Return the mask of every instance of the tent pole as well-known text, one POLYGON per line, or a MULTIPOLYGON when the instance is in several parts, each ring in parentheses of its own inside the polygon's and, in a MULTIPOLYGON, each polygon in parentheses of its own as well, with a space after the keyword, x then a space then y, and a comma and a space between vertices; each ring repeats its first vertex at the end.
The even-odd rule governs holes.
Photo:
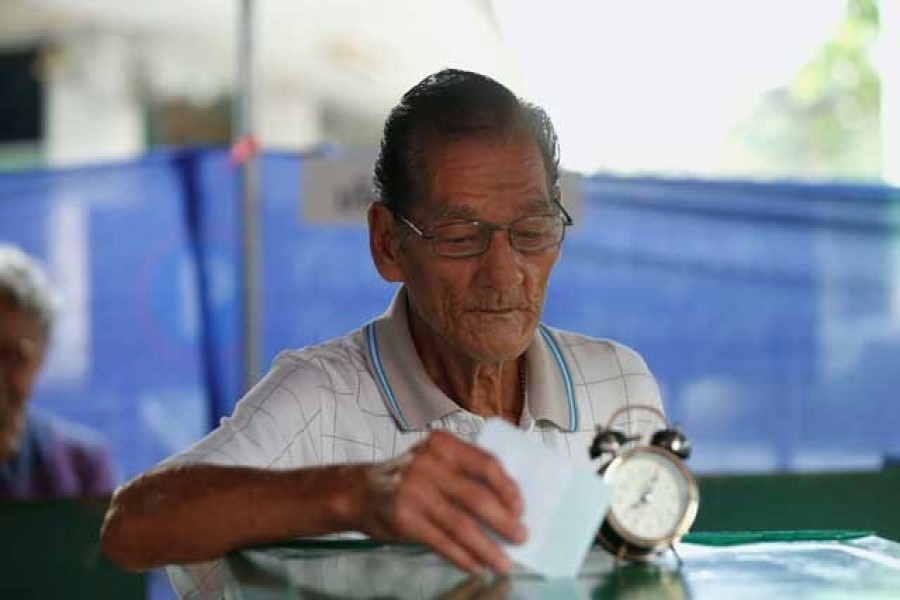
POLYGON ((249 149, 240 164, 241 218, 241 279, 243 358, 243 391, 249 390, 259 379, 261 350, 260 337, 260 291, 259 196, 258 167, 254 149, 253 91, 254 87, 253 58, 254 0, 240 0, 239 20, 238 75, 237 99, 238 103, 236 131, 238 142, 249 149))

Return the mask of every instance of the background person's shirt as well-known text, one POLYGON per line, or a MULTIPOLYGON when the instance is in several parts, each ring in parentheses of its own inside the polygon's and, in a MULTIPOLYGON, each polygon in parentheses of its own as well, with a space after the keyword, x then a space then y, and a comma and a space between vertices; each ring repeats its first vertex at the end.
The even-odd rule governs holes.
POLYGON ((16 453, 0 465, 0 498, 20 500, 72 497, 97 497, 111 494, 115 484, 108 447, 100 435, 87 428, 31 408, 27 416, 26 427, 21 444, 16 453))

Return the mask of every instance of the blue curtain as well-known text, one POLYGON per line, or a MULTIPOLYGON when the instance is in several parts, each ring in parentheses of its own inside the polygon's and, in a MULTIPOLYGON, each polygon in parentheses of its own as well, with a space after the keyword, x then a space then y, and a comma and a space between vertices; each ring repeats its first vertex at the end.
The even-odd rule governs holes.
POLYGON ((109 440, 122 477, 131 476, 192 441, 207 425, 208 398, 202 370, 204 359, 199 339, 196 274, 184 215, 186 198, 177 155, 161 154, 128 163, 96 167, 3 174, 0 178, 0 238, 43 260, 62 295, 63 304, 55 329, 51 351, 33 401, 56 414, 99 429, 109 440))
MULTIPOLYGON (((885 454, 900 452, 900 406, 892 400, 900 377, 900 246, 897 242, 900 190, 883 186, 596 177, 585 182, 585 196, 550 285, 544 320, 555 326, 622 341, 640 351, 658 376, 670 416, 682 424, 695 443, 694 467, 701 471, 758 471, 876 467, 885 454)), ((239 216, 236 172, 223 150, 201 149, 155 154, 133 162, 97 167, 0 175, 0 236, 44 260, 66 296, 64 315, 35 403, 101 430, 110 438, 125 477, 141 471, 200 436, 234 405, 240 394, 239 216)), ((278 352, 339 336, 383 312, 393 292, 371 266, 364 226, 317 226, 301 220, 303 156, 267 152, 262 158, 263 364, 267 366, 278 352)))

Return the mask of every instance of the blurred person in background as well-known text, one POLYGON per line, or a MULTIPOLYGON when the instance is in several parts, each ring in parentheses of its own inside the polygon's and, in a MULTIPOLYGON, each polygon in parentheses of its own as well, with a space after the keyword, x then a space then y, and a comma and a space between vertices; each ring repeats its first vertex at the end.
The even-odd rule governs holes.
POLYGON ((374 178, 376 197, 368 212, 370 254, 383 279, 402 284, 386 314, 349 335, 281 355, 270 372, 240 401, 231 417, 193 447, 125 485, 115 493, 103 529, 103 548, 116 563, 136 571, 164 565, 191 565, 169 571, 182 597, 217 598, 222 596, 221 556, 235 548, 294 537, 356 531, 377 539, 420 541, 463 570, 508 572, 512 563, 481 523, 515 544, 526 540, 519 489, 495 458, 474 444, 487 418, 500 417, 576 461, 585 460, 597 423, 605 423, 612 412, 631 403, 661 407, 657 385, 639 354, 620 344, 540 325, 548 280, 571 220, 560 197, 557 137, 547 115, 494 80, 475 73, 447 69, 428 77, 408 91, 388 117, 374 178))
POLYGON ((108 448, 99 434, 29 406, 33 387, 43 364, 50 338, 55 314, 55 294, 44 272, 36 262, 16 247, 0 243, 0 498, 17 500, 68 497, 91 497, 109 495, 115 487, 108 448))

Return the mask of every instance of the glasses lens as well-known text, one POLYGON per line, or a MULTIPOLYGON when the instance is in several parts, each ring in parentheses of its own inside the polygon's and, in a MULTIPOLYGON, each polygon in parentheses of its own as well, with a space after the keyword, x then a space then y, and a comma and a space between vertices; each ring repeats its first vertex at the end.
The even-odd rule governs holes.
POLYGON ((485 248, 486 237, 481 227, 476 223, 469 222, 465 223, 455 223, 438 226, 432 232, 434 248, 437 253, 444 256, 453 257, 471 256, 482 252, 485 248))
POLYGON ((511 229, 513 245, 519 250, 525 252, 531 252, 546 249, 561 243, 564 226, 561 219, 556 216, 542 216, 540 217, 527 217, 519 220, 512 224, 511 229))

